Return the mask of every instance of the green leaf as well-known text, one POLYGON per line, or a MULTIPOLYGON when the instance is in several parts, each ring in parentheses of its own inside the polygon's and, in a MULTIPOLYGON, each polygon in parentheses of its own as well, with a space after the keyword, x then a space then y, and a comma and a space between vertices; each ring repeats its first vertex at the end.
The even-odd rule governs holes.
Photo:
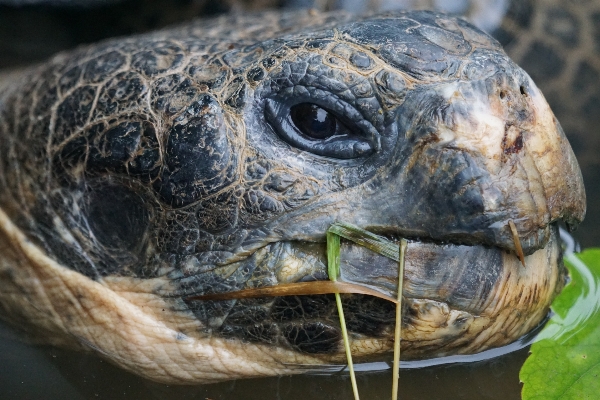
POLYGON ((571 280, 551 305, 555 314, 544 328, 531 348, 531 354, 520 371, 520 380, 524 383, 522 394, 523 400, 538 399, 548 400, 559 399, 600 399, 600 248, 586 250, 579 254, 570 254, 565 257, 565 263, 569 269, 571 280))

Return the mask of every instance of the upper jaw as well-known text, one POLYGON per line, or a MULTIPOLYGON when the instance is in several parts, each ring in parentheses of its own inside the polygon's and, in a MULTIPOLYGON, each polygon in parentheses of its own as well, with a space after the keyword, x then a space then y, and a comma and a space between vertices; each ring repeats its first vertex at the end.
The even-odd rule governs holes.
POLYGON ((581 222, 585 215, 585 192, 579 167, 565 135, 541 93, 525 73, 516 71, 516 79, 494 77, 480 81, 439 84, 409 93, 398 112, 398 142, 394 155, 385 168, 367 182, 340 192, 326 194, 270 222, 269 231, 274 232, 273 240, 297 240, 320 241, 331 224, 341 221, 382 232, 391 230, 400 236, 425 238, 458 244, 494 246, 514 252, 519 241, 526 256, 544 247, 551 236, 550 224, 561 219, 571 226, 581 222), (517 240, 508 224, 512 221, 516 228, 517 240), (502 98, 494 92, 504 92, 502 98))

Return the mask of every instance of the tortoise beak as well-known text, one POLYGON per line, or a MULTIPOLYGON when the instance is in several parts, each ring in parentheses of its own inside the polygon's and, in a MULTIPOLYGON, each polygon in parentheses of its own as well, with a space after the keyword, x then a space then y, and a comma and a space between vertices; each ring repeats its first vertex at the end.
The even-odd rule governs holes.
POLYGON ((448 99, 448 103, 458 102, 457 109, 462 110, 453 121, 454 138, 451 147, 462 151, 487 172, 487 177, 480 187, 483 213, 489 216, 489 225, 484 230, 487 242, 515 251, 515 239, 508 225, 511 220, 514 224, 525 254, 529 254, 546 245, 550 235, 549 224, 561 219, 569 226, 575 227, 584 219, 586 211, 586 197, 581 172, 575 157, 562 129, 541 92, 524 73, 518 88, 511 82, 501 82, 495 87, 487 81, 485 91, 473 87, 459 88, 451 97, 459 96, 457 100, 448 99), (469 98, 468 105, 463 102, 469 98))
MULTIPOLYGON (((541 186, 535 190, 542 196, 544 201, 530 209, 531 217, 538 221, 538 226, 560 219, 564 220, 568 225, 575 227, 584 219, 586 212, 586 196, 581 173, 578 163, 563 130, 542 94, 532 83, 532 88, 529 92, 531 106, 535 123, 526 141, 527 156, 520 162, 528 162, 532 163, 537 174, 529 178, 530 184, 535 183, 541 186)), ((523 232, 531 232, 535 225, 529 228, 526 224, 522 224, 523 232)))
MULTIPOLYGON (((529 174, 525 182, 513 186, 511 195, 514 199, 515 209, 514 221, 526 254, 530 254, 547 241, 549 224, 558 220, 563 220, 571 231, 584 219, 586 212, 586 197, 581 172, 571 148, 560 125, 544 101, 539 101, 537 125, 530 135, 526 150, 530 154, 519 161, 524 164, 529 163, 530 167, 524 168, 529 174)), ((502 242, 511 241, 508 237, 510 233, 506 230, 500 230, 498 234, 502 236, 502 242)))
POLYGON ((381 204, 379 224, 395 224, 408 235, 471 245, 487 244, 516 252, 517 240, 509 225, 512 221, 525 254, 531 254, 546 245, 551 235, 550 224, 560 219, 574 227, 583 220, 586 211, 585 190, 577 161, 561 127, 540 91, 526 74, 515 66, 515 68, 478 81, 450 83, 431 87, 408 96, 399 113, 399 136, 405 140, 399 144, 396 164, 389 176, 396 176, 394 183, 380 186, 391 188, 377 201, 381 204), (392 210, 390 199, 396 199, 401 205, 392 210))

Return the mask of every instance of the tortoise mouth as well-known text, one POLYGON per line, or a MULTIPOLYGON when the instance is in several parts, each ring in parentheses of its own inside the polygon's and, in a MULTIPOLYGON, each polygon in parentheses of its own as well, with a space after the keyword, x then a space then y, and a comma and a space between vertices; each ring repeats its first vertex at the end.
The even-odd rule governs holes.
MULTIPOLYGON (((561 286, 559 236, 556 224, 551 225, 552 234, 547 246, 526 257, 526 269, 516 256, 499 247, 479 245, 466 245, 413 239, 408 245, 405 256, 403 295, 403 323, 406 329, 406 347, 402 349, 405 359, 430 358, 453 354, 466 354, 504 345, 525 334, 545 317, 550 301, 561 286)), ((225 338, 265 344, 273 343, 296 352, 326 357, 331 361, 342 354, 339 322, 332 296, 295 293, 272 297, 234 298, 207 300, 191 299, 186 303, 199 319, 206 318, 204 325, 225 338)), ((246 264, 238 265, 235 273, 227 273, 219 283, 215 279, 220 273, 211 275, 212 285, 201 285, 205 293, 221 293, 301 282, 328 280, 326 247, 323 242, 279 241, 255 251, 246 264), (239 271, 248 271, 245 282, 232 288, 233 283, 243 278, 239 271)), ((347 325, 357 347, 356 354, 368 355, 389 350, 395 318, 395 306, 391 302, 360 294, 347 296, 343 299, 347 325)), ((341 273, 339 280, 363 286, 393 298, 397 296, 398 262, 342 238, 340 255, 341 273)), ((385 237, 393 240, 396 235, 388 232, 385 237)))
MULTIPOLYGON (((521 258, 519 254, 498 246, 447 241, 443 241, 421 236, 409 237, 406 253, 406 275, 408 279, 403 295, 413 298, 423 298, 444 302, 455 308, 477 313, 481 312, 492 290, 506 269, 518 264, 522 268, 540 268, 533 254, 561 247, 557 222, 548 226, 550 238, 546 245, 532 254, 521 258)), ((256 250, 246 261, 256 266, 255 273, 242 286, 235 289, 220 287, 226 292, 304 282, 329 280, 327 264, 327 245, 323 242, 316 242, 288 240, 271 243, 256 250)), ((397 253, 384 255, 342 238, 340 247, 341 281, 362 286, 376 291, 389 298, 397 298, 398 268, 397 253)), ((377 234, 392 243, 398 243, 402 235, 392 229, 378 229, 377 234)), ((191 293, 197 297, 222 293, 219 289, 212 287, 202 293, 191 293)), ((562 258, 559 250, 553 257, 546 260, 548 265, 557 265, 562 258)))
MULTIPOLYGON (((518 254, 498 246, 436 240, 430 237, 416 236, 407 238, 404 296, 415 298, 422 298, 447 303, 450 307, 478 314, 486 308, 491 292, 506 269, 517 265, 521 268, 540 268, 532 254, 523 258, 524 267, 518 254)), ((367 287, 393 298, 397 297, 398 267, 397 261, 342 238, 340 252, 341 275, 339 280, 367 287)), ((275 271, 279 283, 302 282, 327 279, 327 256, 324 243, 313 243, 288 241, 276 243, 275 247, 282 249, 276 257, 278 261, 275 271)), ((536 252, 558 247, 560 242, 557 222, 549 225, 551 233, 549 242, 536 252)), ((398 243, 402 235, 390 229, 373 230, 380 236, 394 243, 398 243)), ((548 259, 548 264, 556 265, 560 258, 560 252, 557 252, 555 260, 548 259)))
MULTIPOLYGON (((496 240, 463 232, 447 233, 441 238, 427 235, 420 233, 400 232, 396 229, 392 227, 388 227, 374 226, 365 228, 366 230, 396 243, 402 238, 414 243, 419 243, 443 246, 447 245, 492 248, 500 249, 514 254, 519 258, 523 251, 528 255, 546 247, 547 243, 554 234, 554 231, 558 225, 560 218, 553 221, 538 229, 536 233, 521 237, 513 220, 508 220, 508 222, 496 223, 493 225, 502 225, 512 239, 509 244, 502 238, 497 235, 496 240), (517 249, 522 246, 521 250, 517 249)), ((574 224, 572 229, 576 229, 576 224, 574 224)))

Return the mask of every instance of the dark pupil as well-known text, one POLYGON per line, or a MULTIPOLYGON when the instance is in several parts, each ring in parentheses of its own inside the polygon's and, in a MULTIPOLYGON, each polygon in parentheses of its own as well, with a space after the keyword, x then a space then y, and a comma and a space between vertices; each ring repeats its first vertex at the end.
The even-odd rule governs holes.
POLYGON ((291 107, 290 111, 292 121, 303 134, 314 139, 325 139, 334 135, 336 131, 336 118, 326 110, 314 104, 306 103, 302 103, 291 107))

